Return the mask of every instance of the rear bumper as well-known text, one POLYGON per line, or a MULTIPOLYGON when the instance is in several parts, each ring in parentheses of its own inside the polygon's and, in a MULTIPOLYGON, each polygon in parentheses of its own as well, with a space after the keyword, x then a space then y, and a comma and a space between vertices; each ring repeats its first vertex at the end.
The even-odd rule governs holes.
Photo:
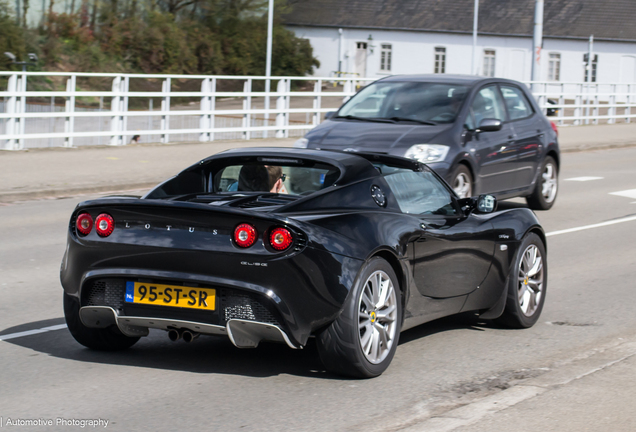
POLYGON ((223 326, 198 322, 171 319, 128 316, 120 316, 116 310, 109 306, 85 306, 80 308, 80 319, 85 326, 92 328, 105 328, 115 324, 124 335, 132 337, 146 336, 150 328, 165 330, 187 330, 193 333, 200 334, 228 336, 232 343, 239 348, 255 348, 263 340, 284 343, 295 350, 303 346, 294 344, 286 333, 279 327, 273 324, 241 319, 231 319, 223 326))
MULTIPOLYGON (((230 329, 241 320, 261 324, 255 327, 245 324, 249 334, 275 335, 262 339, 281 341, 280 333, 284 334, 282 341, 291 346, 298 347, 305 345, 311 334, 333 321, 338 315, 363 261, 307 247, 301 252, 288 257, 276 257, 270 260, 258 259, 268 266, 244 265, 245 255, 129 245, 84 243, 70 235, 67 250, 62 263, 61 282, 66 293, 78 299, 81 307, 108 307, 116 312, 115 324, 124 325, 123 319, 137 318, 147 320, 185 322, 211 329, 230 329), (125 284, 130 281, 216 289, 216 303, 214 312, 187 308, 144 305, 125 302, 125 284)), ((168 329, 166 325, 155 327, 149 324, 142 326, 136 321, 135 327, 168 329)), ((246 345, 236 341, 241 331, 235 329, 235 345, 246 345)))

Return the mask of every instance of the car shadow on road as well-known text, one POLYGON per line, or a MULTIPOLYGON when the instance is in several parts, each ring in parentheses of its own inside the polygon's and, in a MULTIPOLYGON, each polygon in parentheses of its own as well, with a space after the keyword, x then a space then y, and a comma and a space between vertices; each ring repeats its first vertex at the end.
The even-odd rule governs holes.
MULTIPOLYGON (((293 350, 282 344, 270 343, 261 343, 256 349, 237 349, 226 337, 211 337, 201 336, 191 343, 169 341, 166 331, 151 330, 150 334, 128 350, 115 352, 103 352, 87 349, 75 341, 67 329, 61 329, 42 333, 17 337, 1 342, 8 343, 55 357, 74 361, 209 374, 223 374, 256 377, 267 377, 285 374, 311 378, 341 380, 347 379, 326 371, 320 360, 314 339, 310 339, 308 344, 302 350, 293 350)), ((408 343, 436 333, 460 329, 482 330, 488 324, 478 320, 474 314, 462 314, 437 320, 406 331, 400 335, 400 344, 408 343)), ((64 318, 50 320, 38 321, 16 326, 0 331, 0 336, 64 324, 64 318)))
POLYGON ((486 331, 486 329, 503 329, 493 321, 480 319, 474 312, 467 312, 438 319, 413 328, 405 331, 401 334, 399 344, 404 344, 430 336, 434 334, 456 330, 486 331))

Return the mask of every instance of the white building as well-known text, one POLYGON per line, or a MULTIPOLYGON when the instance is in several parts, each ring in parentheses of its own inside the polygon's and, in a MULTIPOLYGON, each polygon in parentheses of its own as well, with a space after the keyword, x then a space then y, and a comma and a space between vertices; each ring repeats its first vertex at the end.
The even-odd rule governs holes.
MULTIPOLYGON (((298 36, 309 40, 321 65, 314 73, 318 76, 332 76, 336 71, 359 74, 364 77, 380 77, 391 74, 447 73, 458 74, 471 74, 473 43, 472 35, 474 0, 297 0, 292 11, 285 16, 284 23, 298 36)), ((594 35, 593 57, 596 61, 591 80, 601 83, 636 83, 636 0, 545 0, 543 41, 540 81, 569 82, 583 82, 585 78, 584 56, 588 51, 589 36, 594 35)), ((529 81, 531 76, 535 0, 480 0, 477 51, 477 69, 480 74, 529 81)))

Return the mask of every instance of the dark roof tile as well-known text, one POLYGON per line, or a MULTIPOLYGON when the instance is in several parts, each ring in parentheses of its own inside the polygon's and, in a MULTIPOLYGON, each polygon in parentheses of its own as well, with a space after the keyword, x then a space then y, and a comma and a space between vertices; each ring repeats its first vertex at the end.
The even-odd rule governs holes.
MULTIPOLYGON (((419 31, 433 31, 472 32, 474 0, 294 0, 292 11, 284 17, 284 22, 289 25, 399 29, 419 31)), ((546 0, 544 6, 544 37, 566 37, 587 38, 592 34, 598 39, 636 40, 636 0, 546 0)), ((531 0, 480 0, 479 19, 479 34, 520 35, 531 36, 533 31, 535 2, 531 0)))

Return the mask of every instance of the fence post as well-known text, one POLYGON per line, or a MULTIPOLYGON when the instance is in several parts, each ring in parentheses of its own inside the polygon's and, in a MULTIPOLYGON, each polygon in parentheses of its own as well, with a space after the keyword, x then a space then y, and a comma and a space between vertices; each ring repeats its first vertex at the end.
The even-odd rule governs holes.
MULTIPOLYGON (((289 111, 291 107, 290 104, 291 100, 291 96, 289 95, 285 97, 285 107, 286 111, 285 116, 285 125, 286 127, 284 133, 284 137, 287 138, 289 137, 289 130, 288 126, 290 125, 290 115, 289 111)), ((291 93, 291 84, 292 80, 288 79, 284 81, 286 81, 286 87, 287 93, 291 93)))
POLYGON ((597 125, 599 122, 598 116, 600 115, 599 104, 599 94, 598 96, 599 91, 599 87, 598 82, 595 86, 595 95, 593 101, 594 99, 593 118, 593 124, 597 125))
MULTIPOLYGON (((211 92, 209 98, 209 104, 211 112, 212 112, 209 117, 210 127, 213 131, 215 128, 215 115, 214 113, 216 109, 216 91, 217 79, 212 77, 211 84, 211 88, 210 86, 211 92)), ((210 141, 214 141, 215 137, 214 132, 210 132, 210 141)))
POLYGON ((625 107, 625 122, 630 124, 631 120, 630 116, 631 114, 631 102, 632 98, 631 97, 632 85, 627 83, 626 109, 625 107))
POLYGON ((576 93, 575 99, 574 118, 575 116, 574 125, 580 125, 582 124, 581 119, 582 109, 581 104, 582 106, 582 99, 583 85, 581 84, 576 85, 579 89, 576 93))
MULTIPOLYGON (((251 110, 251 99, 252 83, 252 79, 248 78, 244 84, 243 92, 248 94, 244 96, 243 103, 243 110, 251 110)), ((243 139, 248 140, 250 139, 250 132, 249 130, 251 126, 251 115, 248 113, 244 113, 242 122, 244 130, 243 133, 243 139)))
MULTIPOLYGON (((277 84, 277 91, 279 95, 276 102, 276 110, 283 111, 285 108, 285 98, 286 84, 285 80, 281 79, 277 84)), ((276 138, 283 138, 285 134, 284 128, 285 122, 285 113, 283 112, 278 112, 276 116, 276 123, 277 129, 275 134, 276 138)))
MULTIPOLYGON (((171 90, 171 78, 166 78, 162 84, 162 92, 166 94, 166 95, 162 97, 161 108, 162 113, 161 120, 161 131, 165 131, 170 129, 170 116, 166 113, 170 111, 170 96, 169 94, 171 90)), ((169 134, 163 133, 161 136, 161 143, 169 143, 169 134)))
POLYGON ((343 98, 343 104, 347 102, 350 98, 351 97, 347 94, 352 92, 352 88, 353 82, 352 80, 347 78, 344 82, 343 89, 343 93, 345 93, 345 95, 343 98))
POLYGON ((71 75, 66 84, 66 91, 68 95, 65 98, 65 111, 67 115, 65 118, 65 133, 66 135, 64 143, 64 147, 73 147, 73 137, 69 135, 74 133, 74 123, 75 101, 76 79, 76 75, 71 75))
MULTIPOLYGON (((27 89, 27 75, 22 75, 18 82, 18 88, 22 95, 20 98, 20 102, 16 111, 17 113, 22 114, 26 113, 26 98, 24 95, 27 89)), ((20 134, 25 135, 25 130, 26 120, 24 117, 20 117, 19 122, 19 126, 18 130, 20 134)), ((19 138, 17 142, 17 149, 20 150, 24 149, 25 145, 24 146, 25 138, 19 138)))
MULTIPOLYGON (((16 109, 17 95, 13 94, 15 95, 9 96, 8 101, 6 105, 6 110, 7 114, 16 114, 16 109)), ((11 93, 16 93, 18 88, 18 78, 16 74, 14 74, 9 77, 7 90, 11 93)), ((16 117, 11 117, 7 119, 6 127, 6 131, 7 135, 13 135, 16 131, 16 117)), ((7 140, 4 149, 6 150, 16 150, 16 139, 11 138, 7 140)))
POLYGON ((119 145, 120 133, 119 111, 121 107, 120 101, 121 97, 120 93, 121 89, 121 77, 119 76, 114 78, 112 85, 112 90, 113 96, 111 99, 111 138, 110 145, 114 146, 119 145))
POLYGON ((200 109, 201 113, 199 123, 199 128, 203 130, 199 136, 199 141, 204 142, 209 141, 209 131, 210 127, 209 122, 209 96, 208 96, 210 84, 210 78, 206 78, 202 80, 201 86, 201 90, 202 96, 200 100, 200 109))
POLYGON ((610 95, 609 102, 610 106, 608 110, 608 124, 614 124, 616 121, 615 117, 616 115, 616 104, 617 98, 616 96, 617 88, 615 84, 611 85, 612 90, 610 95))
MULTIPOLYGON (((128 118, 127 114, 129 105, 129 78, 127 75, 124 80, 123 87, 124 96, 121 101, 122 106, 120 112, 121 110, 121 131, 125 133, 128 129, 127 128, 127 122, 128 118)), ((122 145, 127 145, 127 135, 123 134, 122 133, 121 138, 122 145)))
MULTIPOLYGON (((313 103, 313 108, 318 111, 321 107, 321 95, 315 95, 313 103)), ((319 124, 321 119, 321 114, 317 111, 313 112, 312 124, 315 126, 319 124)), ((314 86, 314 92, 320 94, 322 85, 322 80, 317 80, 314 86)))

